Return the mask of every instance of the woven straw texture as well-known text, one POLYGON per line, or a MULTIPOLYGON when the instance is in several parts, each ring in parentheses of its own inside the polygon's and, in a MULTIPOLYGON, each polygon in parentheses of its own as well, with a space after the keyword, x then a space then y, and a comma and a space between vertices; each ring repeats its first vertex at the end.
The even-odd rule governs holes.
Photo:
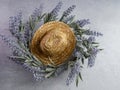
POLYGON ((36 56, 44 65, 48 65, 51 64, 55 66, 58 66, 66 62, 71 55, 75 47, 76 41, 75 35, 74 34, 70 27, 66 24, 62 22, 55 21, 51 21, 51 22, 46 23, 39 28, 34 34, 32 39, 30 47, 32 54, 36 56))

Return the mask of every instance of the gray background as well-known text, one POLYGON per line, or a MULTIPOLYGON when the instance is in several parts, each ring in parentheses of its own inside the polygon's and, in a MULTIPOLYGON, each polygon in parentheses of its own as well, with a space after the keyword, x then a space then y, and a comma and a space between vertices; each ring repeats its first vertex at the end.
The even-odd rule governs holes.
MULTIPOLYGON (((96 63, 94 67, 89 69, 90 68, 85 68, 83 72, 82 73, 84 81, 79 83, 79 87, 77 88, 75 87, 75 83, 72 83, 68 88, 65 84, 65 81, 67 76, 67 72, 63 73, 63 74, 56 78, 52 78, 43 82, 44 83, 36 82, 34 81, 31 74, 23 69, 22 67, 7 59, 6 56, 10 55, 10 51, 6 44, 1 40, 0 41, 0 90, 120 90, 120 49, 119 51, 120 43, 120 0, 63 0, 64 5, 63 6, 61 11, 65 10, 67 7, 73 4, 77 5, 76 9, 74 10, 73 14, 75 14, 77 19, 89 18, 91 21, 91 25, 88 27, 101 32, 105 35, 97 40, 100 42, 101 46, 105 50, 100 53, 99 54, 96 60, 96 63)), ((40 4, 44 4, 45 10, 43 11, 48 11, 52 9, 59 1, 60 0, 0 0, 0 33, 4 34, 7 36, 11 36, 8 30, 8 24, 9 16, 12 16, 16 14, 19 10, 23 10, 24 20, 28 19, 28 16, 33 12, 34 8, 39 7, 40 4)))

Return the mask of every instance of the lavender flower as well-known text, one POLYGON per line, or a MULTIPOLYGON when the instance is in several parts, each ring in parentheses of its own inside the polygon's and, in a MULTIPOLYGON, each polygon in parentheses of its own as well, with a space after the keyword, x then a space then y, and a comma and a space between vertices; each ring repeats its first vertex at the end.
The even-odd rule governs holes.
POLYGON ((29 23, 28 22, 25 24, 24 31, 24 43, 27 47, 28 46, 30 34, 30 30, 31 30, 29 23))
POLYGON ((20 53, 21 54, 26 54, 26 52, 22 49, 21 49, 17 43, 9 38, 5 37, 5 36, 0 34, 0 36, 5 43, 13 50, 11 51, 16 51, 20 53))
POLYGON ((26 70, 32 72, 33 74, 34 79, 37 81, 40 80, 38 81, 43 81, 45 78, 45 72, 43 72, 42 73, 43 69, 42 67, 34 67, 27 63, 25 63, 22 65, 25 69, 26 70))
POLYGON ((93 44, 91 43, 95 41, 95 37, 89 37, 88 40, 89 44, 93 44))
POLYGON ((72 15, 68 17, 63 20, 64 23, 71 23, 75 16, 73 15, 72 15))
POLYGON ((35 9, 32 15, 31 16, 32 20, 35 21, 36 21, 36 19, 40 16, 41 16, 43 8, 43 6, 41 4, 40 7, 35 9))
POLYGON ((89 19, 85 19, 81 20, 78 20, 76 23, 81 27, 85 26, 86 24, 90 24, 89 19))
POLYGON ((35 72, 32 66, 28 63, 23 63, 23 65, 22 65, 25 69, 25 70, 29 71, 33 73, 35 72))
POLYGON ((55 17, 57 16, 59 11, 60 11, 62 4, 62 2, 59 2, 53 10, 52 10, 50 14, 55 17))
POLYGON ((77 75, 81 72, 81 68, 83 67, 81 67, 79 62, 77 60, 71 70, 71 72, 70 72, 66 81, 66 85, 70 85, 74 79, 76 75, 77 75))
POLYGON ((9 25, 9 29, 12 35, 16 37, 19 41, 24 42, 25 40, 24 41, 23 31, 22 18, 22 12, 20 12, 16 15, 18 16, 10 17, 9 25))
POLYGON ((66 17, 69 15, 70 15, 70 14, 76 6, 75 5, 71 5, 73 6, 70 6, 67 10, 63 12, 63 16, 66 17))
POLYGON ((12 35, 16 36, 14 37, 19 37, 19 23, 15 21, 17 20, 16 17, 10 17, 9 25, 9 29, 12 35))
POLYGON ((45 81, 45 74, 43 73, 35 73, 37 72, 33 73, 34 79, 37 81, 41 81, 41 83, 44 79, 45 81))
POLYGON ((11 17, 10 16, 9 25, 9 29, 12 35, 18 38, 20 37, 20 33, 18 32, 20 32, 19 28, 21 24, 22 17, 22 13, 20 11, 17 16, 11 17))
POLYGON ((103 34, 99 32, 95 31, 86 30, 84 33, 87 35, 98 36, 103 36, 103 34))
POLYGON ((94 66, 96 56, 99 51, 97 48, 92 48, 92 51, 90 52, 91 54, 89 58, 88 56, 88 67, 90 67, 94 66))
POLYGON ((23 64, 23 61, 20 59, 9 56, 8 55, 8 59, 13 61, 18 64, 21 65, 23 64))

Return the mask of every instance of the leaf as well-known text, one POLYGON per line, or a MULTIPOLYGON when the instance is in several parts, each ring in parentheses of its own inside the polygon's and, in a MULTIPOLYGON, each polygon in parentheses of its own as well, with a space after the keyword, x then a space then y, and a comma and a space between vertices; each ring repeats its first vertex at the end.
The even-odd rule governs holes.
POLYGON ((44 18, 44 23, 46 23, 50 21, 51 21, 52 17, 50 13, 46 14, 46 16, 44 18))
POLYGON ((48 64, 48 67, 57 68, 52 64, 48 64))
POLYGON ((81 73, 79 73, 79 78, 83 81, 81 73))
POLYGON ((55 71, 52 71, 48 73, 45 75, 45 78, 48 78, 52 76, 54 72, 55 71))
POLYGON ((32 56, 35 60, 33 61, 35 61, 40 65, 42 65, 42 63, 39 59, 38 61, 38 57, 37 59, 33 54, 32 56))
POLYGON ((32 61, 33 60, 27 59, 26 58, 25 63, 31 63, 32 61))
POLYGON ((55 69, 53 68, 46 68, 47 73, 48 72, 55 71, 55 69))
POLYGON ((17 42, 21 48, 25 50, 26 52, 26 48, 23 43, 18 40, 17 42))
POLYGON ((82 64, 84 64, 84 58, 82 56, 81 62, 82 60, 82 64))
POLYGON ((76 76, 76 86, 78 87, 79 80, 79 76, 76 76))
POLYGON ((38 17, 39 22, 42 18, 45 18, 43 17, 47 14, 45 12, 44 14, 38 17))
POLYGON ((31 15, 29 18, 29 25, 31 29, 32 30, 33 30, 32 19, 31 15))
POLYGON ((83 54, 85 58, 87 58, 91 55, 89 53, 85 52, 83 54))
POLYGON ((40 66, 39 65, 33 62, 31 64, 36 67, 40 66))
POLYGON ((83 44, 82 42, 83 46, 85 46, 87 48, 89 48, 89 44, 87 40, 83 40, 83 44))
POLYGON ((9 56, 10 58, 14 58, 24 60, 26 60, 26 58, 21 56, 9 56))
POLYGON ((24 24, 22 22, 21 25, 18 27, 20 27, 19 30, 19 31, 23 32, 24 30, 24 24))
POLYGON ((72 15, 64 19, 63 20, 64 23, 71 24, 75 17, 75 16, 72 15))
POLYGON ((72 67, 73 67, 73 66, 75 62, 76 61, 69 61, 69 66, 72 67))
POLYGON ((91 43, 94 44, 98 44, 100 43, 94 42, 91 43))
POLYGON ((105 49, 99 49, 101 51, 105 49))
POLYGON ((76 30, 76 28, 77 30, 79 26, 74 22, 73 22, 69 24, 68 25, 76 30))

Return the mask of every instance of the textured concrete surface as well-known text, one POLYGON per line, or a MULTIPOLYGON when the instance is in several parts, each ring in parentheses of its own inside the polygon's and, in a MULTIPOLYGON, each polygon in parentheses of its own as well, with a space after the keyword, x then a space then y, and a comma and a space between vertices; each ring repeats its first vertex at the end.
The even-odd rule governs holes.
MULTIPOLYGON (((120 90, 120 52, 119 48, 120 44, 120 0, 63 0, 64 5, 63 6, 61 11, 65 10, 67 7, 73 4, 77 5, 76 9, 74 10, 73 14, 75 14, 77 19, 89 18, 91 20, 91 24, 89 27, 95 30, 102 32, 104 35, 102 38, 98 39, 101 44, 101 47, 105 49, 98 55, 95 66, 92 68, 88 69, 86 68, 82 73, 84 81, 79 83, 79 87, 77 88, 76 89, 74 82, 71 86, 67 87, 65 84, 65 81, 67 76, 67 72, 56 78, 54 78, 47 80, 42 83, 38 82, 36 82, 32 79, 32 75, 28 72, 27 72, 19 65, 18 65, 11 61, 6 58, 9 54, 10 56, 10 51, 6 44, 1 40, 0 41, 0 90, 120 90)), ((7 35, 5 36, 10 36, 10 34, 8 30, 7 31, 8 25, 8 20, 9 16, 15 15, 19 10, 22 10, 24 14, 24 19, 28 19, 26 17, 30 15, 34 9, 34 8, 39 7, 40 4, 44 4, 45 10, 43 11, 48 11, 54 7, 59 1, 60 0, 0 0, 0 33, 7 35)))

